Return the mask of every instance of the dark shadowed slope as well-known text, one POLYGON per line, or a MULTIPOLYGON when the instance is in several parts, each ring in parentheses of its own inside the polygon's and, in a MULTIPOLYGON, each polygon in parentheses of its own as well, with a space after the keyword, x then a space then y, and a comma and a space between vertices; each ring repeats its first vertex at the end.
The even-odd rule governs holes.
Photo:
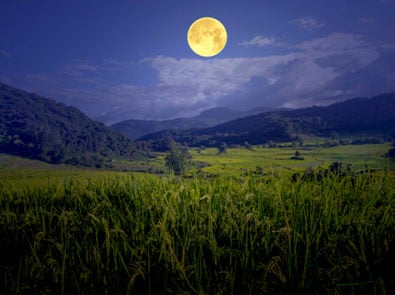
POLYGON ((273 110, 272 108, 257 107, 247 111, 236 111, 221 107, 205 110, 197 116, 189 118, 179 118, 168 120, 128 120, 117 123, 110 127, 132 139, 138 138, 147 134, 167 129, 178 129, 182 130, 186 129, 205 128, 217 125, 221 123, 233 120, 239 118, 273 110))
POLYGON ((136 144, 122 135, 100 123, 92 120, 76 108, 67 106, 49 99, 17 89, 7 85, 0 83, 0 152, 8 153, 41 160, 53 163, 64 163, 88 165, 100 165, 104 161, 114 157, 130 157, 137 151, 136 144))
POLYGON ((326 107, 312 107, 295 110, 269 112, 238 119, 208 128, 196 130, 167 130, 147 135, 140 139, 145 140, 155 140, 167 136, 171 136, 177 141, 186 143, 190 145, 215 145, 221 140, 231 144, 242 144, 246 141, 252 144, 258 144, 270 141, 287 141, 295 138, 300 135, 329 136, 335 133, 340 135, 373 134, 389 134, 395 132, 395 93, 379 95, 371 98, 356 98, 330 105, 326 107))

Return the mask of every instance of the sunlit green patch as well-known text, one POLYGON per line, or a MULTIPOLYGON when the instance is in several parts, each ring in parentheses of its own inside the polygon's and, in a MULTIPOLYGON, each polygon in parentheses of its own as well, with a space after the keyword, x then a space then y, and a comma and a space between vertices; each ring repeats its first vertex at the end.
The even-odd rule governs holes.
POLYGON ((210 166, 201 169, 202 172, 211 173, 224 173, 230 175, 239 175, 241 171, 252 170, 259 166, 266 170, 270 171, 274 170, 291 172, 302 171, 309 167, 322 168, 328 168, 331 163, 338 161, 353 165, 355 169, 361 170, 366 169, 389 169, 395 172, 395 161, 389 159, 384 157, 385 153, 389 150, 390 144, 367 144, 365 145, 350 145, 330 147, 313 147, 307 148, 303 147, 289 148, 264 148, 260 146, 254 146, 252 150, 244 148, 229 149, 226 154, 219 155, 217 148, 207 148, 203 150, 192 149, 191 152, 194 160, 208 163, 210 166), (291 159, 297 150, 305 159, 300 161, 291 159))

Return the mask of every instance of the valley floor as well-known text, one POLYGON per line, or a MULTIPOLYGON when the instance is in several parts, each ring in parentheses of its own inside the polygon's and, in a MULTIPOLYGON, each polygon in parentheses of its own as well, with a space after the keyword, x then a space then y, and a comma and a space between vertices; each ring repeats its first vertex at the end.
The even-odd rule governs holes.
MULTIPOLYGON (((216 148, 199 149, 195 148, 190 149, 193 165, 186 174, 190 176, 194 174, 240 176, 250 173, 282 172, 291 174, 297 172, 302 172, 310 167, 314 169, 327 169, 331 163, 337 161, 346 165, 350 163, 355 171, 363 171, 367 169, 382 169, 395 172, 395 160, 386 158, 385 155, 391 147, 390 143, 384 144, 342 145, 331 147, 294 147, 270 148, 259 146, 253 146, 251 150, 244 147, 238 148, 229 148, 226 154, 219 155, 216 148), (292 160, 291 158, 298 150, 303 160, 292 160)), ((43 162, 21 158, 0 153, 0 177, 4 180, 11 180, 32 182, 46 179, 57 180, 73 177, 81 179, 92 178, 108 175, 116 174, 120 171, 141 172, 146 172, 159 175, 168 175, 169 171, 165 165, 165 153, 154 153, 153 157, 132 162, 124 161, 114 161, 112 170, 81 168, 64 165, 53 165, 43 162)))
POLYGON ((300 172, 309 167, 316 168, 320 167, 324 169, 329 167, 330 164, 336 161, 353 165, 355 169, 359 170, 370 169, 388 169, 395 172, 395 160, 390 160, 384 156, 390 148, 390 144, 368 144, 364 145, 341 145, 333 147, 298 147, 270 148, 260 147, 229 149, 227 153, 220 156, 217 149, 213 148, 209 148, 202 150, 193 149, 191 152, 194 160, 208 163, 210 166, 202 168, 201 171, 209 173, 220 174, 237 175, 246 170, 256 171, 257 167, 262 168, 261 170, 268 171, 300 172), (304 160, 295 160, 291 159, 297 150, 304 160))

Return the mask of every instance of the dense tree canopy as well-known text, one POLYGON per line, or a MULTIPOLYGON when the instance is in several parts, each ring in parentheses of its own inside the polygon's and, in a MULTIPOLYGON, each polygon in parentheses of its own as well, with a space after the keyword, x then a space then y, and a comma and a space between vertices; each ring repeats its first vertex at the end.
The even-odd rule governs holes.
POLYGON ((66 106, 55 101, 22 91, 0 83, 0 152, 9 153, 54 163, 66 163, 80 165, 92 165, 101 166, 104 161, 114 158, 132 158, 138 150, 138 146, 129 139, 100 123, 92 120, 76 108, 66 106))
POLYGON ((166 138, 168 148, 169 152, 165 158, 165 162, 167 167, 176 174, 179 175, 184 173, 187 167, 187 163, 191 158, 191 156, 186 148, 181 147, 177 144, 170 138, 166 138))
MULTIPOLYGON (((302 135, 329 137, 348 136, 377 134, 389 136, 395 129, 395 92, 376 96, 369 99, 365 98, 356 98, 324 107, 312 107, 294 110, 268 112, 242 118, 221 124, 213 127, 202 129, 178 130, 166 130, 144 136, 143 140, 157 140, 166 136, 171 136, 175 141, 193 146, 208 146, 217 147, 219 143, 224 142, 230 146, 247 142, 252 145, 267 143, 272 145, 276 142, 297 141, 303 146, 302 135)), ((358 143, 365 143, 363 139, 358 143)))

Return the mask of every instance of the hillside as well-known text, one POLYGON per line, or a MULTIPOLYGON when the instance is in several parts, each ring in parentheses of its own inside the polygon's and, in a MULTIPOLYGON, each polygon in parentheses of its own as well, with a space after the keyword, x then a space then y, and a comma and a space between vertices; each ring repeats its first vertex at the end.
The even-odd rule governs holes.
POLYGON ((319 136, 327 137, 334 134, 342 135, 381 134, 389 134, 395 131, 395 93, 379 95, 371 98, 356 98, 323 107, 312 107, 294 110, 277 111, 264 113, 238 119, 208 128, 196 130, 167 130, 150 134, 141 138, 141 140, 157 140, 166 136, 171 136, 174 140, 194 146, 203 145, 213 146, 223 141, 229 144, 242 144, 246 141, 252 144, 259 144, 271 141, 288 141, 302 135, 319 136))
POLYGON ((23 91, 4 84, 0 83, 0 152, 12 154, 53 163, 65 163, 79 165, 100 165, 112 158, 130 158, 138 151, 137 145, 126 137, 107 127, 103 124, 92 120, 76 108, 66 106, 53 100, 23 91))
POLYGON ((123 134, 131 139, 135 139, 151 133, 167 129, 178 129, 180 130, 211 127, 219 124, 239 118, 265 112, 272 110, 271 108, 266 108, 262 107, 254 108, 248 111, 237 111, 222 107, 218 107, 203 111, 203 112, 197 116, 189 118, 179 118, 168 120, 128 120, 117 123, 110 127, 123 134))

